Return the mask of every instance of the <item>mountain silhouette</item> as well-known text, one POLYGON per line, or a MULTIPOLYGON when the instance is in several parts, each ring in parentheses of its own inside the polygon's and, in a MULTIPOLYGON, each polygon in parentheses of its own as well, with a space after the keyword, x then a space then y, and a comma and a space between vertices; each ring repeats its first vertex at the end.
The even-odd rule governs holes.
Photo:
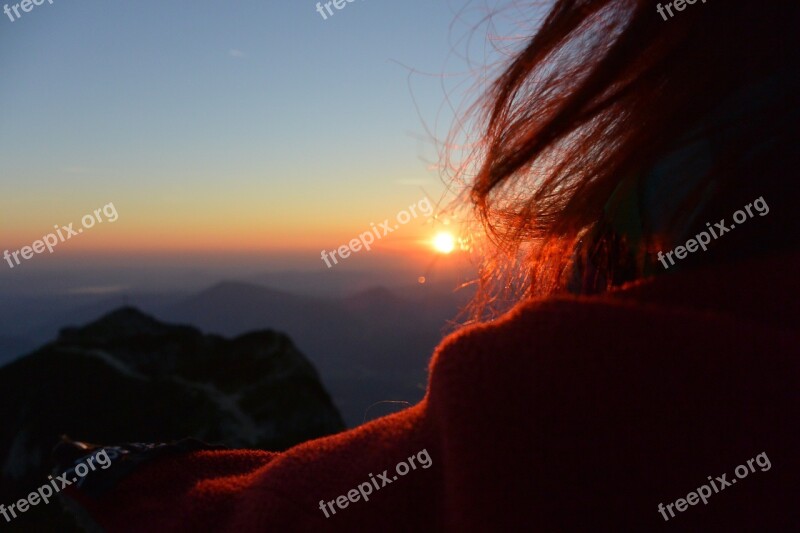
MULTIPOLYGON (((110 444, 125 442, 161 442, 190 437, 230 446, 281 450, 307 440, 341 431, 345 426, 311 363, 299 352, 287 335, 267 330, 248 333, 229 340, 215 335, 205 335, 191 327, 165 324, 128 306, 117 310, 84 327, 62 329, 58 339, 0 369, 0 390, 4 391, 0 412, 3 422, 0 431, 0 501, 9 502, 25 496, 45 481, 51 465, 51 450, 63 433, 77 440, 110 444)), ((25 523, 50 523, 60 511, 58 505, 38 506, 25 513, 25 523)))
POLYGON ((248 330, 267 327, 286 332, 315 365, 341 411, 347 424, 352 427, 363 422, 368 406, 383 400, 395 400, 412 404, 423 398, 427 376, 427 364, 433 350, 441 339, 447 320, 455 316, 458 306, 453 295, 427 292, 414 288, 401 292, 381 287, 374 287, 343 298, 323 298, 296 294, 243 282, 223 282, 159 311, 159 317, 173 321, 192 324, 206 331, 224 335, 236 335, 248 330))

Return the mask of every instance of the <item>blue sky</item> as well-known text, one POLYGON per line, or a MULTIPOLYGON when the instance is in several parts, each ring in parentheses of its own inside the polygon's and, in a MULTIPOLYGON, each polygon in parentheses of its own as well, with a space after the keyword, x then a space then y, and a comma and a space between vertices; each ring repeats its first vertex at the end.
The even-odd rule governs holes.
MULTIPOLYGON (((72 250, 156 251, 165 253, 179 242, 187 249, 214 251, 227 243, 243 252, 337 245, 340 238, 362 230, 370 221, 390 217, 421 197, 420 184, 435 198, 444 191, 437 171, 429 165, 436 160, 436 148, 424 140, 426 123, 442 140, 452 124, 446 101, 463 97, 459 87, 471 82, 458 40, 475 27, 491 0, 357 0, 324 21, 310 0, 279 2, 258 0, 141 2, 52 0, 13 21, 0 17, 0 224, 0 247, 27 245, 54 225, 76 220, 94 208, 114 201, 120 221, 83 238, 72 250), (476 8, 456 22, 457 14, 468 4, 476 8)), ((473 49, 480 61, 486 30, 477 27, 473 49)))

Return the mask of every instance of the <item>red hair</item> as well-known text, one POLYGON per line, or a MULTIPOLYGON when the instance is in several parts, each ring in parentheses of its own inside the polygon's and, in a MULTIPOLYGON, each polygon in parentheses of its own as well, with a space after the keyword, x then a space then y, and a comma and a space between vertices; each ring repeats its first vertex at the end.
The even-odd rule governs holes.
MULTIPOLYGON (((470 189, 472 201, 498 252, 482 269, 476 319, 500 301, 511 303, 528 294, 553 294, 566 289, 566 274, 572 265, 580 238, 598 225, 609 198, 626 177, 638 175, 674 148, 679 139, 701 124, 700 119, 721 102, 755 80, 766 79, 789 63, 797 65, 799 3, 734 0, 697 2, 665 21, 651 0, 557 0, 537 32, 508 64, 480 103, 482 128, 478 169, 470 189), (514 292, 520 263, 525 274, 524 295, 514 292)), ((743 176, 741 150, 766 135, 785 140, 776 154, 785 164, 796 139, 796 128, 782 130, 768 119, 728 141, 719 159, 697 185, 697 189, 673 216, 678 220, 697 207, 699 192, 713 181, 717 197, 728 198, 737 187, 755 176, 743 176)), ((599 273, 591 290, 603 290, 641 275, 621 260, 620 243, 602 239, 580 252, 590 256, 599 273)), ((780 166, 762 160, 760 168, 776 170, 763 181, 762 194, 779 190, 780 166)), ((796 93, 790 99, 768 103, 766 114, 776 117, 798 104, 796 93)), ((670 235, 645 234, 650 247, 670 240, 670 235)), ((697 135, 712 138, 719 132, 701 131, 697 135)))

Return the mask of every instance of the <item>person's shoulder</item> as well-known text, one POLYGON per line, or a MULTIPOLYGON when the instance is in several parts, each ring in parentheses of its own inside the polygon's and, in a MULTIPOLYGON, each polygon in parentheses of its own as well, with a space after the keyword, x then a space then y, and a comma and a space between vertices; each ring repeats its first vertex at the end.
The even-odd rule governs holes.
MULTIPOLYGON (((765 365, 768 359, 779 365, 786 365, 798 343, 798 331, 787 329, 778 322, 787 318, 785 298, 798 296, 797 291, 763 273, 759 274, 760 283, 773 284, 774 290, 753 290, 755 282, 728 284, 721 277, 737 278, 740 274, 732 269, 724 273, 712 272, 655 278, 600 296, 562 296, 524 301, 495 322, 466 327, 445 339, 431 361, 431 391, 479 390, 521 381, 528 387, 537 379, 556 380, 562 383, 591 376, 608 376, 619 380, 619 368, 625 368, 628 375, 641 375, 667 368, 680 375, 690 374, 700 366, 725 364, 726 372, 742 372, 755 357, 765 365)), ((756 271, 752 265, 746 265, 752 276, 756 271)))
POLYGON ((562 296, 524 301, 501 318, 491 322, 466 327, 445 339, 437 350, 431 364, 432 373, 449 370, 450 366, 479 365, 481 360, 489 358, 498 366, 511 363, 517 356, 534 359, 540 364, 550 359, 566 360, 585 359, 611 351, 618 353, 635 350, 646 344, 655 349, 665 341, 676 336, 675 327, 682 327, 679 337, 690 337, 697 333, 719 330, 726 318, 711 313, 632 299, 609 296, 599 297, 562 296))
MULTIPOLYGON (((603 296, 550 298, 523 302, 497 322, 468 327, 444 340, 431 363, 428 409, 448 448, 448 460, 457 478, 496 484, 504 494, 537 494, 535 505, 539 524, 581 524, 575 529, 619 527, 621 517, 631 530, 654 530, 665 523, 656 510, 658 502, 668 503, 691 489, 692 479, 727 470, 765 450, 774 463, 784 465, 786 477, 763 477, 770 490, 752 481, 737 499, 727 496, 692 516, 681 516, 684 523, 694 520, 709 524, 749 524, 775 512, 771 522, 781 523, 797 494, 789 480, 797 471, 796 450, 799 436, 791 423, 800 413, 796 400, 800 377, 800 361, 797 357, 798 332, 739 311, 737 305, 753 305, 762 312, 775 312, 767 306, 777 291, 795 290, 772 275, 763 285, 771 289, 763 292, 746 283, 707 286, 708 280, 742 276, 732 271, 649 280, 603 296)), ((764 271, 747 270, 751 276, 765 276, 764 271)))

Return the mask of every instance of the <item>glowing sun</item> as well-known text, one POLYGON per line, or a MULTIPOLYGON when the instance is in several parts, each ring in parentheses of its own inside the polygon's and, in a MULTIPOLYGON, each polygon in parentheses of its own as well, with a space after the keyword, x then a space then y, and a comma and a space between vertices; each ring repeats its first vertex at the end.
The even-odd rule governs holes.
POLYGON ((445 254, 451 253, 456 248, 456 239, 450 232, 439 232, 434 237, 432 241, 432 246, 438 253, 445 254))

